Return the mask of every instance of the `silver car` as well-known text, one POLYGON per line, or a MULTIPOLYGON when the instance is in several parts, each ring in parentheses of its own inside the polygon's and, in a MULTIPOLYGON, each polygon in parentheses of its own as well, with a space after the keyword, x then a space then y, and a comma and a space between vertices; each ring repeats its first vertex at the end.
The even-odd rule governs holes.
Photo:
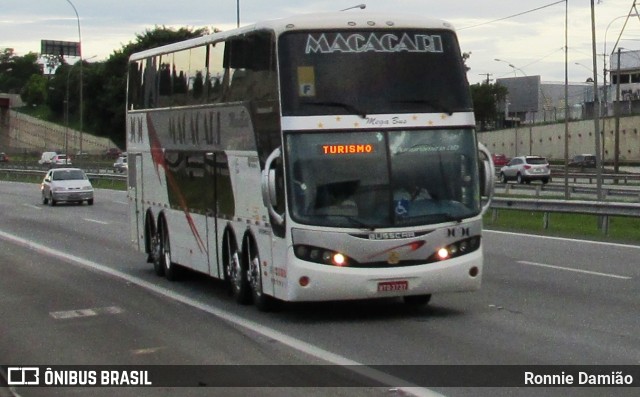
POLYGON ((534 180, 540 180, 544 184, 548 183, 551 179, 551 172, 549 164, 546 158, 538 156, 519 156, 511 159, 500 171, 500 178, 503 183, 506 183, 510 180, 515 180, 519 183, 529 183, 534 180))
POLYGON ((117 172, 121 173, 125 173, 128 169, 127 156, 120 156, 117 160, 113 165, 114 170, 117 172))
POLYGON ((42 200, 43 204, 47 204, 54 206, 59 202, 76 202, 80 204, 84 201, 87 201, 88 205, 93 205, 94 201, 94 190, 90 181, 84 171, 78 168, 56 168, 48 171, 41 185, 42 200))

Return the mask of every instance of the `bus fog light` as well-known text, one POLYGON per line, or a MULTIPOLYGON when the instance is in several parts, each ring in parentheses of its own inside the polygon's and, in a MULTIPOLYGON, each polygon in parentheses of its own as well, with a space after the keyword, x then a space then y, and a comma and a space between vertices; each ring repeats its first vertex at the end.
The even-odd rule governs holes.
POLYGON ((306 276, 301 276, 299 280, 299 285, 303 287, 305 287, 309 285, 310 281, 310 279, 306 276))
POLYGON ((440 248, 437 253, 439 258, 442 260, 449 258, 450 254, 448 250, 445 248, 440 248))

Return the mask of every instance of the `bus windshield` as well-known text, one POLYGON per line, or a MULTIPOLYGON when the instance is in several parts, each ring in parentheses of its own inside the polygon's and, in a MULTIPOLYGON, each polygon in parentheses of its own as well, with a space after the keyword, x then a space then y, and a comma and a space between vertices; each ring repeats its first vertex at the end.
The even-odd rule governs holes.
POLYGON ((292 219, 301 224, 338 227, 376 228, 414 226, 455 221, 480 214, 480 202, 476 145, 473 129, 444 129, 440 130, 413 130, 324 133, 288 133, 285 138, 287 155, 289 209, 292 219))
POLYGON ((455 34, 445 30, 413 30, 332 31, 328 32, 293 32, 283 34, 279 39, 279 47, 282 102, 282 112, 284 116, 327 115, 355 114, 364 117, 369 114, 414 113, 449 113, 472 110, 472 105, 461 54, 455 34))

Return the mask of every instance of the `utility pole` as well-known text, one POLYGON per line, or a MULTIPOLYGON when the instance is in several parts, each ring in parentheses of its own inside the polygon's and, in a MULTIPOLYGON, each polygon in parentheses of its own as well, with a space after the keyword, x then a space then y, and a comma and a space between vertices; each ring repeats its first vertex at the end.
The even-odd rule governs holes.
POLYGON ((623 48, 618 48, 617 55, 616 88, 616 100, 614 108, 615 118, 615 124, 614 147, 614 174, 619 172, 620 141, 620 103, 621 67, 620 63, 621 57, 621 49, 623 48))
POLYGON ((486 84, 491 84, 489 83, 493 80, 491 78, 490 80, 490 76, 492 76, 492 74, 490 73, 481 73, 478 75, 486 76, 486 84))

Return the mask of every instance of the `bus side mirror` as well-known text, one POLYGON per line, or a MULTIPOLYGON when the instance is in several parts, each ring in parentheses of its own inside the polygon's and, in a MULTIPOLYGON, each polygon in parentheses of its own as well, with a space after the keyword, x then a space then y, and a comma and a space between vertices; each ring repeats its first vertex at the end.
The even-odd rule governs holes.
POLYGON ((478 143, 479 157, 479 165, 481 197, 484 203, 482 210, 483 216, 489 208, 494 195, 495 177, 495 167, 490 153, 486 147, 481 143, 478 143))
POLYGON ((273 163, 281 154, 280 148, 276 148, 270 155, 265 162, 265 167, 262 172, 261 181, 261 190, 263 202, 267 208, 273 222, 279 225, 284 224, 284 214, 280 214, 274 209, 278 205, 277 192, 277 187, 276 170, 271 168, 273 163))
POLYGON ((268 202, 274 207, 278 207, 278 201, 276 187, 276 169, 269 169, 268 172, 267 193, 268 197, 268 202))

